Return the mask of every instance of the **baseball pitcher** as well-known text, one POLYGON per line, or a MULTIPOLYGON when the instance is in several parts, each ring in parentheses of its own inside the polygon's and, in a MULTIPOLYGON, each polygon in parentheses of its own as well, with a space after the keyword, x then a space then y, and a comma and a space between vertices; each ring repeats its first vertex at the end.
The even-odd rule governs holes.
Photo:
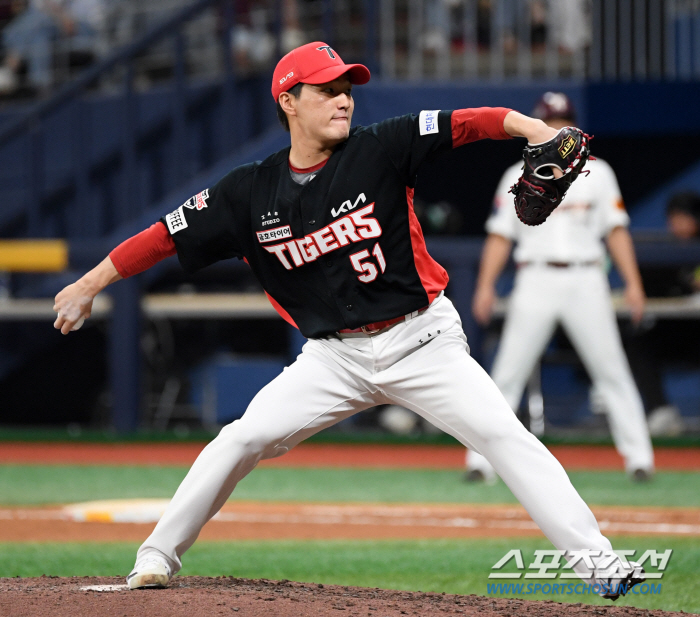
MULTIPOLYGON (((217 261, 234 257, 246 260, 282 316, 309 338, 297 360, 257 394, 242 418, 225 427, 198 457, 152 534, 139 549, 135 566, 127 580, 131 589, 165 585, 181 567, 182 557, 237 485, 263 459, 280 456, 311 435, 371 406, 393 403, 407 407, 485 456, 556 547, 569 551, 611 551, 611 546, 554 456, 522 426, 491 379, 470 356, 457 311, 444 293, 449 276, 429 255, 413 209, 414 186, 421 163, 433 155, 484 138, 503 139, 521 135, 535 145, 558 139, 559 133, 542 122, 503 108, 428 110, 362 127, 352 127, 353 86, 369 82, 369 70, 360 64, 346 65, 332 47, 317 41, 297 48, 281 59, 274 73, 271 90, 282 124, 290 133, 292 145, 260 162, 240 166, 141 233, 119 246, 97 267, 56 296, 56 327, 66 334, 90 312, 94 296, 108 284, 141 271, 175 252, 185 270, 191 273, 217 261)), ((578 572, 589 581, 642 581, 640 567, 615 560, 615 571, 578 572)), ((616 598, 620 592, 607 588, 606 597, 616 598)))

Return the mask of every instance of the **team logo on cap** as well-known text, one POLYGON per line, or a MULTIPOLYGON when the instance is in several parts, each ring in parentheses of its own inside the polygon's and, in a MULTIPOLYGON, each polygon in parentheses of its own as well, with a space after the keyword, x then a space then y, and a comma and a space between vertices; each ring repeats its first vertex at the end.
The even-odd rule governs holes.
POLYGON ((331 47, 329 46, 323 46, 315 48, 320 51, 326 50, 328 54, 331 59, 336 59, 336 57, 331 47))

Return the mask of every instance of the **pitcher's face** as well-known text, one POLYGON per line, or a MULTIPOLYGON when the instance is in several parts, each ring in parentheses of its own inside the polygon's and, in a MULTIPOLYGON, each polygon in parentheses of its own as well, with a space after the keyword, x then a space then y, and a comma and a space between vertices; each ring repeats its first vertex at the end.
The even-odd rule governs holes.
POLYGON ((346 76, 342 76, 332 81, 320 85, 304 84, 300 95, 295 101, 295 112, 298 127, 305 138, 314 140, 326 145, 334 145, 348 139, 354 108, 354 101, 352 97, 352 85, 346 76))

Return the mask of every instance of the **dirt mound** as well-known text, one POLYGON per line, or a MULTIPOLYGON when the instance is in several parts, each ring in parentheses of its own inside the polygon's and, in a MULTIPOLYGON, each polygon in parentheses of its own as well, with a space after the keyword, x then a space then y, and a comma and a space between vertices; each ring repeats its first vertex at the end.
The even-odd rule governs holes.
POLYGON ((395 591, 280 581, 238 579, 234 578, 176 577, 167 589, 130 591, 125 587, 123 578, 74 577, 70 578, 43 577, 0 579, 0 614, 16 617, 47 615, 54 617, 93 617, 97 615, 113 615, 127 617, 167 615, 171 617, 192 617, 221 615, 255 617, 337 617, 342 610, 347 615, 379 617, 399 617, 403 615, 461 615, 485 617, 507 617, 525 615, 533 617, 576 617, 580 616, 597 617, 603 614, 613 617, 657 617, 674 614, 661 611, 650 611, 621 606, 597 606, 483 597, 395 591), (105 590, 85 589, 91 587, 105 590))

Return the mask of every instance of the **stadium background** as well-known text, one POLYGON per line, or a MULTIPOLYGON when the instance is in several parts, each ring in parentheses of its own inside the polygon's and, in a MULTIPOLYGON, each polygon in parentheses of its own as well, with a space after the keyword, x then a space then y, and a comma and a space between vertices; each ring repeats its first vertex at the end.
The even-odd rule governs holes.
MULTIPOLYGON (((529 112, 542 91, 565 91, 575 102, 581 127, 595 136, 593 153, 610 162, 619 177, 648 294, 669 296, 668 286, 658 285, 680 268, 700 264, 699 242, 674 242, 665 229, 664 206, 679 190, 700 190, 700 5, 692 0, 490 1, 406 0, 239 2, 164 0, 140 2, 105 2, 99 31, 88 47, 66 37, 53 41, 52 85, 38 90, 21 70, 15 88, 2 95, 0 120, 0 507, 8 523, 0 553, 0 576, 126 574, 143 528, 120 541, 86 545, 115 523, 103 522, 99 532, 58 530, 41 537, 36 517, 22 512, 63 511, 59 505, 118 498, 169 498, 203 442, 242 411, 255 392, 293 358, 304 341, 273 312, 243 263, 222 263, 186 278, 173 258, 108 290, 81 331, 64 339, 51 328, 52 296, 98 262, 115 244, 146 227, 238 164, 262 157, 288 143, 268 96, 273 61, 292 44, 324 39, 348 62, 365 62, 373 72, 373 82, 355 91, 357 124, 424 109, 498 105, 529 112)), ((585 499, 596 506, 684 508, 660 515, 658 522, 677 521, 670 536, 654 530, 617 541, 632 548, 677 548, 662 596, 625 599, 629 605, 699 612, 700 601, 689 583, 699 571, 700 310, 695 296, 658 298, 647 324, 657 332, 652 347, 667 397, 683 414, 685 429, 681 435, 656 439, 660 471, 650 485, 631 485, 611 447, 604 417, 594 412, 587 379, 563 335, 557 335, 540 368, 547 426, 543 440, 557 450, 585 499)), ((461 450, 449 438, 409 419, 398 426, 376 409, 323 434, 298 456, 257 470, 236 493, 236 503, 507 504, 515 501, 503 484, 477 487, 461 483, 461 450)), ((543 538, 452 538, 421 527, 388 541, 340 531, 337 540, 291 530, 289 538, 259 522, 259 535, 235 542, 236 534, 193 548, 182 574, 227 575, 485 594, 489 568, 511 547, 550 547, 543 538)), ((450 294, 460 311, 474 356, 488 368, 497 341, 499 322, 484 332, 472 321, 469 308, 491 195, 503 170, 519 156, 520 143, 477 143, 424 166, 415 192, 430 251, 451 273, 450 294)), ((0 15, 9 23, 23 3, 0 3, 0 15)), ((500 282, 506 295, 512 272, 500 282)))

